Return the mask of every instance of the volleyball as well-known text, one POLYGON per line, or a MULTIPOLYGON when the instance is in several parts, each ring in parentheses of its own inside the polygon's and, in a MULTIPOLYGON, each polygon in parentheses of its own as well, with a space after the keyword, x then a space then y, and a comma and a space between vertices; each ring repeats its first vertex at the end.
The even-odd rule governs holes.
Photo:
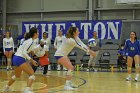
POLYGON ((88 45, 91 47, 95 47, 96 45, 96 40, 92 38, 93 39, 89 39, 88 41, 88 45))

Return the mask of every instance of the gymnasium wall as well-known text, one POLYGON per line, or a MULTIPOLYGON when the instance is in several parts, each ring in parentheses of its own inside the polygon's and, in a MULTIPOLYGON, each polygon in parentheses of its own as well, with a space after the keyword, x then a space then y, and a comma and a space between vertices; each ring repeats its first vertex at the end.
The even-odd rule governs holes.
POLYGON ((2 23, 2 19, 1 21, 2 17, 2 0, 0 0, 0 24, 2 23))
MULTIPOLYGON (((88 20, 90 15, 92 16, 94 20, 105 20, 122 19, 123 21, 123 26, 122 30, 124 35, 123 36, 125 37, 121 37, 124 39, 129 37, 128 31, 135 30, 140 36, 139 29, 140 9, 140 5, 121 5, 115 4, 115 0, 59 0, 60 1, 56 0, 6 0, 6 6, 7 20, 6 20, 8 25, 17 25, 18 27, 18 35, 20 35, 22 31, 21 32, 22 25, 21 25, 23 21, 56 21, 75 20, 88 20), (89 13, 91 13, 90 10, 92 10, 92 14, 89 13), (92 5, 90 2, 92 1, 92 5)), ((2 18, 2 14, 0 11, 0 18, 2 18)), ((0 20, 0 24, 2 24, 2 20, 0 20)))

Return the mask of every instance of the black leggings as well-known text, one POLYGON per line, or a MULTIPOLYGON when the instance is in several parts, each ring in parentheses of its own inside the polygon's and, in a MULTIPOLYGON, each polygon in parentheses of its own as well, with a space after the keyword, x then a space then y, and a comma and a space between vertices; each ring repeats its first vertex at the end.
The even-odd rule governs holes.
POLYGON ((48 65, 44 65, 44 69, 43 74, 46 74, 48 70, 48 65))
MULTIPOLYGON (((44 66, 43 74, 46 74, 48 71, 48 65, 44 65, 43 68, 44 66)), ((35 73, 36 71, 38 67, 39 66, 34 66, 32 67, 34 71, 35 73)))

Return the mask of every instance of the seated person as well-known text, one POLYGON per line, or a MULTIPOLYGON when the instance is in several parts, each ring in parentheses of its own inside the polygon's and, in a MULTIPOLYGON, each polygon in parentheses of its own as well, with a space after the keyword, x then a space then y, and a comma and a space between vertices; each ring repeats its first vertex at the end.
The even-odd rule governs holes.
POLYGON ((123 52, 124 45, 122 43, 119 50, 118 51, 118 55, 117 53, 118 57, 117 63, 119 68, 121 69, 126 68, 126 58, 124 50, 123 52))

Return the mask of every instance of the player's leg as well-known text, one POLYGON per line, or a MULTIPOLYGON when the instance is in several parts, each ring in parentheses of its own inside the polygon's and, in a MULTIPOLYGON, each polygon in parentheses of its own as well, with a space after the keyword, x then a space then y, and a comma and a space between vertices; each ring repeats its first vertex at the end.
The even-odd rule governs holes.
POLYGON ((13 50, 12 50, 10 51, 9 52, 8 59, 7 59, 9 66, 10 69, 12 69, 12 68, 11 64, 12 66, 11 58, 12 60, 13 50))
POLYGON ((6 69, 9 70, 9 64, 8 59, 9 55, 9 51, 5 51, 4 54, 6 56, 7 60, 7 65, 6 69))
POLYGON ((127 81, 130 81, 131 79, 131 71, 132 67, 133 57, 128 56, 127 59, 127 68, 128 76, 126 78, 127 81))
POLYGON ((135 55, 134 57, 135 65, 136 72, 135 81, 138 81, 139 77, 140 68, 139 64, 140 65, 139 61, 140 61, 139 59, 139 55, 135 55))
POLYGON ((48 70, 48 65, 46 65, 44 66, 43 75, 46 75, 48 70))
POLYGON ((32 93, 33 93, 31 90, 31 86, 32 84, 35 79, 34 72, 31 66, 27 61, 26 63, 25 63, 20 66, 24 72, 28 74, 29 76, 27 83, 27 87, 25 88, 24 93, 29 93, 27 92, 32 93))
POLYGON ((90 69, 90 66, 94 64, 93 63, 94 58, 91 54, 88 62, 88 66, 87 71, 91 70, 90 69))
POLYGON ((97 57, 99 53, 99 51, 96 51, 96 55, 93 60, 92 63, 93 70, 96 72, 97 70, 96 71, 95 66, 97 59, 97 57))
POLYGON ((66 77, 66 84, 64 88, 64 89, 69 90, 74 90, 74 88, 72 88, 71 84, 72 76, 74 68, 70 61, 68 57, 63 57, 59 59, 58 58, 58 63, 64 66, 68 69, 66 77))
POLYGON ((18 79, 21 75, 22 69, 19 67, 15 67, 15 68, 14 72, 15 70, 14 76, 13 74, 8 83, 4 88, 4 92, 9 92, 10 91, 10 87, 15 81, 17 77, 18 79))

